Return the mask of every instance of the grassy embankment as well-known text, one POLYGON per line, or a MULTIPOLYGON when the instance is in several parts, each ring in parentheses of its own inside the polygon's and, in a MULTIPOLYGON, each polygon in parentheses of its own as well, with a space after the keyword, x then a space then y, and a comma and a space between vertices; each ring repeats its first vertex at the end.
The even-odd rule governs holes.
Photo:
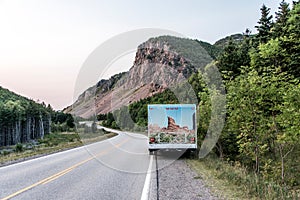
POLYGON ((280 185, 273 182, 268 182, 258 178, 254 173, 249 173, 249 171, 237 163, 231 163, 224 161, 222 161, 212 156, 203 159, 197 160, 187 160, 187 162, 197 173, 199 175, 193 178, 202 179, 211 190, 213 194, 222 199, 273 199, 300 199, 300 190, 291 189, 280 185))
POLYGON ((52 133, 45 135, 44 139, 40 139, 31 143, 23 144, 18 144, 13 146, 5 147, 0 147, 0 166, 28 159, 61 151, 73 148, 100 141, 110 138, 116 135, 115 133, 110 133, 103 130, 99 130, 94 133, 90 132, 86 132, 83 128, 79 128, 77 132, 72 132, 52 133))

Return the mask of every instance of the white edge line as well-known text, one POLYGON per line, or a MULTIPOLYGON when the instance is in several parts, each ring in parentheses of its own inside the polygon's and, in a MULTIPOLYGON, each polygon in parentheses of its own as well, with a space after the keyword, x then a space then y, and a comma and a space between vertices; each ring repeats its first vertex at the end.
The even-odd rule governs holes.
POLYGON ((88 146, 91 146, 96 145, 100 143, 103 143, 108 141, 113 140, 121 136, 122 133, 115 133, 118 134, 118 135, 101 141, 90 144, 77 147, 61 151, 45 155, 39 156, 41 157, 33 158, 26 160, 15 163, 0 167, 0 169, 8 168, 13 167, 20 165, 26 164, 31 162, 35 162, 41 160, 42 160, 56 156, 61 154, 65 154, 74 151, 78 151, 82 149, 84 149, 88 146))
POLYGON ((145 181, 142 193, 141 200, 148 200, 149 196, 150 187, 151 177, 152 166, 153 160, 153 155, 151 155, 148 169, 147 174, 145 180, 145 181))

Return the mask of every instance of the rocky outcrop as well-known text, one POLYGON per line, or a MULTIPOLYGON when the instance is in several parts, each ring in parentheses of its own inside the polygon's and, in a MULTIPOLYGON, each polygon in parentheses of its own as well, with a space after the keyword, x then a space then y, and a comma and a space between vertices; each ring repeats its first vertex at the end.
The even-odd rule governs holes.
POLYGON ((190 131, 187 126, 180 127, 180 126, 176 124, 175 120, 171 117, 168 116, 168 126, 164 128, 161 129, 162 132, 171 132, 182 133, 186 133, 190 132, 190 131))
POLYGON ((201 46, 199 42, 193 40, 173 37, 169 36, 161 36, 163 37, 153 38, 142 44, 138 47, 133 65, 128 72, 116 75, 107 80, 101 80, 94 86, 85 91, 72 106, 66 109, 65 111, 85 118, 95 114, 104 114, 128 105, 133 102, 143 99, 162 92, 167 88, 173 88, 182 83, 187 82, 187 78, 193 73, 194 73, 200 68, 211 62, 211 58, 209 56, 201 46))
POLYGON ((168 117, 168 125, 166 129, 168 131, 175 132, 180 129, 180 126, 176 124, 174 119, 170 117, 168 117))

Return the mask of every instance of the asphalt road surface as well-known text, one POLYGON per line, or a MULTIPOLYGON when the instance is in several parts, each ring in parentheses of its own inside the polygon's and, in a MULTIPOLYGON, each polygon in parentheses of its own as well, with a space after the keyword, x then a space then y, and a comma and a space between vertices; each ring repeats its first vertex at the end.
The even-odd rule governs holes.
POLYGON ((119 133, 119 135, 104 141, 62 152, 50 155, 0 168, 0 199, 9 199, 36 200, 45 199, 49 200, 54 199, 61 199, 65 200, 72 199, 108 199, 110 200, 115 199, 119 200, 124 199, 141 199, 142 196, 147 198, 147 194, 142 195, 143 191, 147 193, 147 183, 144 190, 145 180, 150 180, 150 177, 146 178, 150 162, 154 159, 148 154, 147 143, 147 139, 144 135, 125 133, 119 133))

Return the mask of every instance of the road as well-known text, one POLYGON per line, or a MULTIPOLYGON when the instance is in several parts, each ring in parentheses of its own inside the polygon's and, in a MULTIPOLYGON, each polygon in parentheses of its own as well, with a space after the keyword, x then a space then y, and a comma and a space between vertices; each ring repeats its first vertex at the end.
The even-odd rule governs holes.
POLYGON ((118 136, 97 143, 46 156, 0 168, 0 199, 20 199, 24 200, 28 199, 33 200, 48 199, 98 199, 116 199, 120 200, 125 199, 141 199, 148 170, 151 158, 148 154, 147 143, 147 139, 144 135, 125 133, 120 132, 118 136))

